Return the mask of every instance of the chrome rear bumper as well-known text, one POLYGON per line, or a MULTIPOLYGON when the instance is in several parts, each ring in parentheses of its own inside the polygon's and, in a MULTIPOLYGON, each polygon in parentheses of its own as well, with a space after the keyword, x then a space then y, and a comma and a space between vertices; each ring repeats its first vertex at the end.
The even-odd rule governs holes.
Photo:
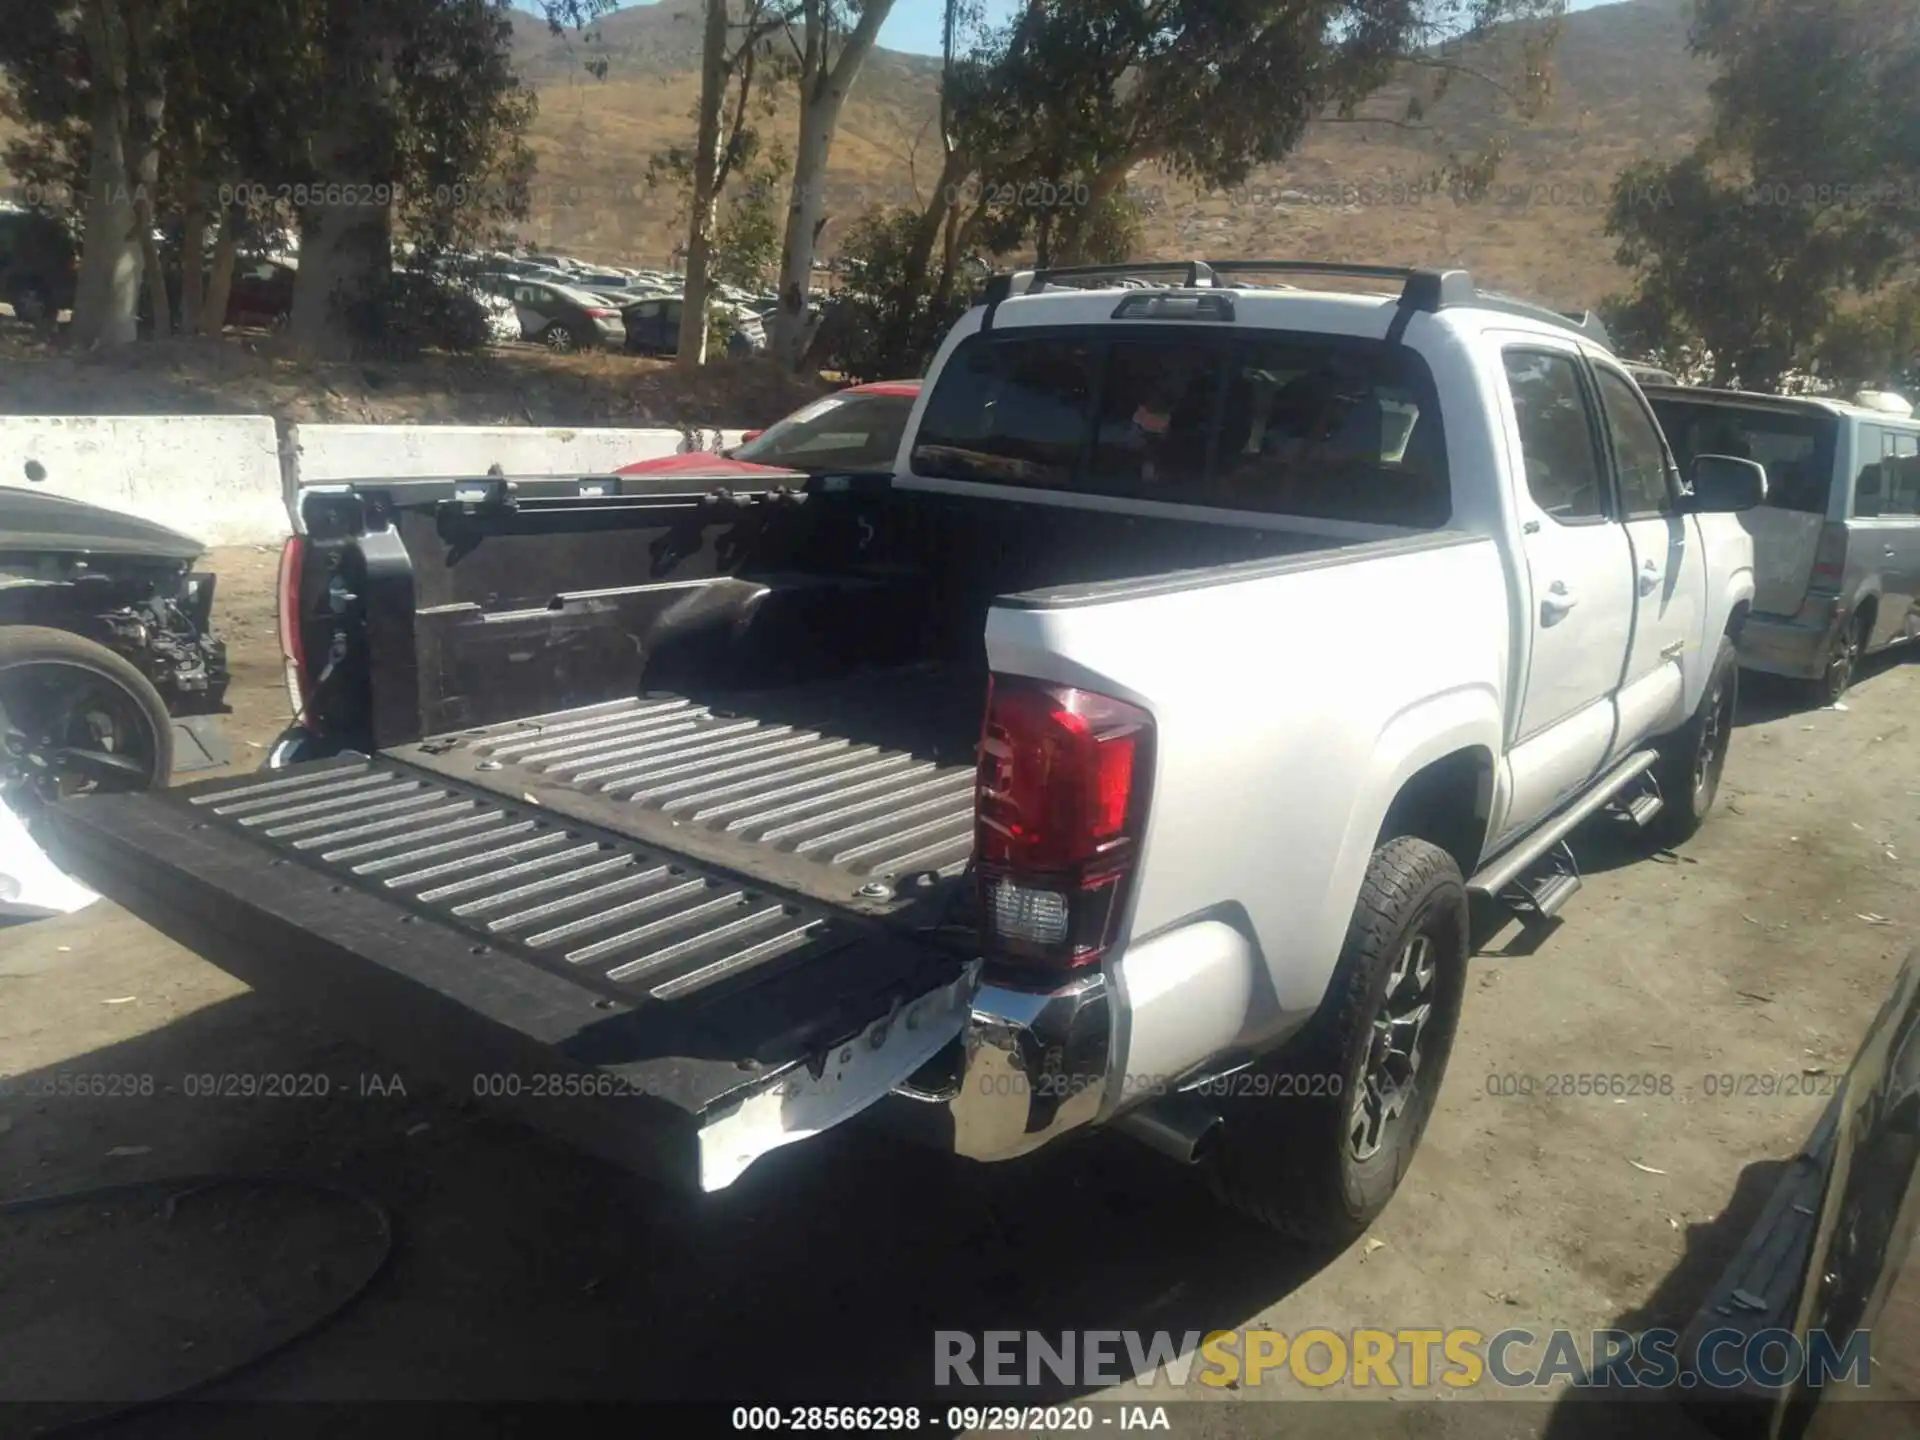
POLYGON ((1053 992, 1032 992, 985 984, 976 992, 960 1055, 947 1084, 934 1093, 913 1079, 895 1092, 907 1098, 941 1104, 951 1122, 950 1137, 943 1137, 954 1153, 979 1161, 1007 1160, 1024 1155, 1093 1120, 1099 1112, 1112 1054, 1112 1010, 1107 979, 1097 971, 1053 992))

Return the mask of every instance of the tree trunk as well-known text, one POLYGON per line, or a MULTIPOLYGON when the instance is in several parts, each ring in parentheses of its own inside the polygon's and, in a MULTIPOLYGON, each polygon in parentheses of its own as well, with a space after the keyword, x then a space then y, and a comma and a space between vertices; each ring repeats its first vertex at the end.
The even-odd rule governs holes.
POLYGON ((790 372, 798 370, 806 346, 812 271, 818 240, 825 226, 824 189, 834 136, 843 104, 892 7, 892 0, 866 0, 858 21, 836 57, 827 43, 825 7, 808 6, 808 61, 800 77, 799 133, 780 268, 780 304, 774 315, 768 346, 781 367, 790 372))
POLYGON ((390 218, 386 206, 341 206, 306 209, 301 213, 299 263, 294 284, 289 336, 298 351, 317 358, 350 359, 361 353, 364 343, 376 338, 365 329, 366 305, 373 289, 392 269, 390 218))
POLYGON ((71 334, 75 345, 122 346, 136 340, 142 253, 127 174, 125 78, 126 41, 123 18, 114 0, 88 0, 81 19, 92 72, 91 150, 85 220, 85 240, 78 273, 71 334))
POLYGON ((909 286, 918 288, 928 274, 933 252, 955 208, 956 195, 971 173, 971 166, 959 152, 950 152, 946 155, 936 189, 921 217, 908 258, 906 275, 909 286))
POLYGON ((189 337, 203 332, 205 293, 205 236, 209 221, 197 182, 193 182, 190 197, 184 208, 181 277, 180 332, 189 337))
POLYGON ((180 314, 179 327, 183 337, 201 333, 203 319, 205 238, 210 221, 205 200, 206 190, 200 171, 201 155, 198 135, 190 130, 182 136, 178 159, 185 195, 182 217, 180 314))
POLYGON ((221 208, 206 292, 200 311, 199 328, 201 333, 216 336, 222 333, 230 297, 237 250, 237 229, 233 207, 221 208))
POLYGON ((158 181, 158 134, 163 115, 163 98, 153 95, 142 106, 141 123, 133 127, 127 159, 134 184, 134 213, 147 277, 155 339, 169 338, 173 331, 172 310, 165 269, 155 235, 155 199, 158 181))
POLYGON ((678 339, 678 363, 683 369, 705 365, 707 357, 709 276, 714 228, 716 223, 720 160, 720 123, 727 82, 726 51, 728 16, 726 0, 706 0, 703 39, 702 71, 681 323, 678 339))
POLYGON ((380 340, 366 326, 379 312, 368 305, 388 285, 392 267, 391 205, 359 202, 361 198, 392 184, 397 168, 394 110, 396 39, 388 27, 394 21, 372 0, 347 0, 348 18, 328 41, 329 114, 315 118, 311 144, 317 189, 337 184, 348 202, 305 206, 299 213, 300 252, 288 333, 302 354, 323 358, 352 358, 366 342, 380 340))

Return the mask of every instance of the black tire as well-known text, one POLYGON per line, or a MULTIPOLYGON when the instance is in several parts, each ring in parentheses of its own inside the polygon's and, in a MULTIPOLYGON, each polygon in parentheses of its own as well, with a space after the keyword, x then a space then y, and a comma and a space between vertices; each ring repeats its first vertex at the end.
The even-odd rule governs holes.
POLYGON ((1459 866, 1447 852, 1423 840, 1401 836, 1385 842, 1372 856, 1326 999, 1304 1031, 1256 1065, 1252 1084, 1235 1080, 1219 1103, 1223 1123, 1201 1166, 1219 1199, 1252 1219, 1307 1243, 1342 1246, 1359 1236, 1387 1206, 1412 1161, 1443 1078, 1459 1016, 1470 949, 1467 895, 1459 866), (1391 1017, 1388 999, 1418 977, 1419 955, 1429 964, 1423 1020, 1413 1021, 1410 1074, 1397 1091, 1398 1109, 1379 1132, 1357 1120, 1356 1102, 1375 1096, 1376 1036, 1391 1017))
POLYGON ((1860 612, 1849 618, 1847 625, 1835 629, 1823 661, 1823 674, 1811 684, 1812 697, 1823 706, 1838 703, 1852 686, 1870 634, 1871 614, 1860 612))
POLYGON ((557 353, 572 353, 581 348, 576 333, 571 326, 563 322, 556 322, 544 331, 541 338, 543 343, 551 350, 557 353))
POLYGON ((1664 846, 1679 844, 1694 835, 1714 804, 1728 751, 1738 702, 1739 669, 1733 640, 1722 636, 1699 706, 1684 726, 1658 742, 1660 757, 1653 769, 1664 805, 1649 827, 1655 839, 1664 846))
MULTIPOLYGON (((139 760, 144 774, 93 780, 99 788, 134 790, 163 788, 171 781, 174 739, 171 720, 162 698, 148 680, 125 659, 93 641, 67 631, 33 626, 0 626, 0 711, 7 711, 11 724, 32 723, 33 715, 14 719, 12 710, 40 705, 62 685, 103 687, 92 691, 103 706, 121 700, 112 719, 126 731, 127 744, 112 747, 125 759, 139 760)), ((13 757, 0 757, 0 782, 9 777, 13 757)), ((73 746, 80 738, 70 727, 64 741, 73 746)))

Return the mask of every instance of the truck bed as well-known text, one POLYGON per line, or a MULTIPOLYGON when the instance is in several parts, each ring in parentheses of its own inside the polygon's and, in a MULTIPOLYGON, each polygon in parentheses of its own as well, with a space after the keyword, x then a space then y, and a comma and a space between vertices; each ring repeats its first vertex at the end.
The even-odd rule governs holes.
POLYGON ((959 665, 927 664, 757 692, 715 692, 694 696, 664 692, 436 736, 384 752, 387 760, 587 823, 825 902, 875 914, 894 913, 962 874, 972 852, 974 749, 986 678, 959 665))

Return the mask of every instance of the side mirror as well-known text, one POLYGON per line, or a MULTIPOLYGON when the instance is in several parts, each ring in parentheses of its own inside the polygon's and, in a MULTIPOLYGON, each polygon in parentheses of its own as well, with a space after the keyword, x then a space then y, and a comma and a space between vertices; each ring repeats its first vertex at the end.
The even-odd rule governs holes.
POLYGON ((742 432, 741 443, 746 443, 758 439, 765 431, 761 429, 753 429, 742 432))
POLYGON ((1692 510, 1704 513, 1738 513, 1763 505, 1767 495, 1767 478, 1765 468, 1755 461, 1724 455, 1705 454, 1694 457, 1688 476, 1692 494, 1692 510))

